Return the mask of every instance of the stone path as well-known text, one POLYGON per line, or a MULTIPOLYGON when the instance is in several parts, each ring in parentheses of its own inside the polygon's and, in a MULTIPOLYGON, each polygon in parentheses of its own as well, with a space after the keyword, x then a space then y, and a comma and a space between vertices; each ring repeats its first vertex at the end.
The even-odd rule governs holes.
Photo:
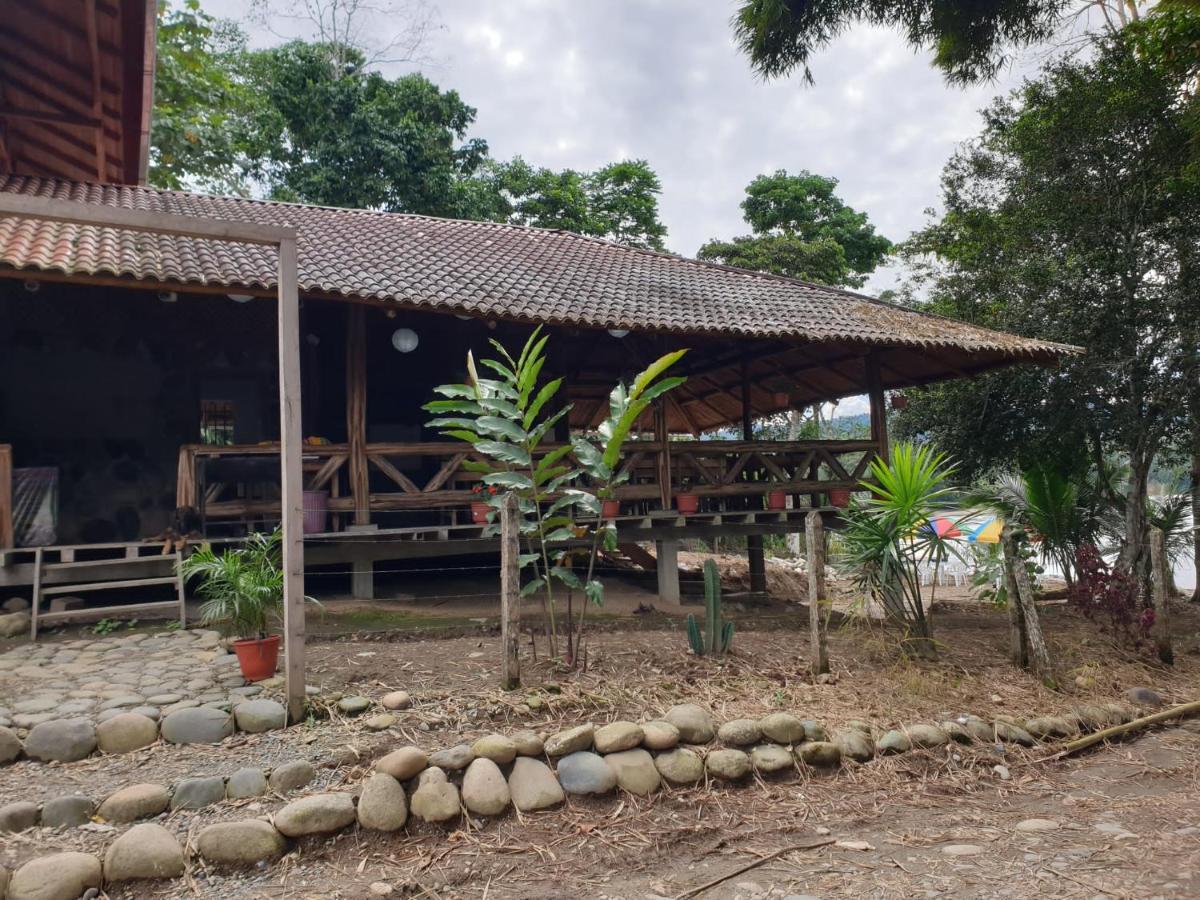
POLYGON ((0 655, 0 725, 26 729, 53 719, 86 717, 98 723, 121 712, 137 712, 156 720, 178 709, 207 705, 228 711, 235 699, 253 696, 272 686, 271 681, 248 685, 241 676, 235 655, 222 648, 219 633, 209 630, 191 630, 148 635, 140 633, 61 642, 22 645, 0 655))

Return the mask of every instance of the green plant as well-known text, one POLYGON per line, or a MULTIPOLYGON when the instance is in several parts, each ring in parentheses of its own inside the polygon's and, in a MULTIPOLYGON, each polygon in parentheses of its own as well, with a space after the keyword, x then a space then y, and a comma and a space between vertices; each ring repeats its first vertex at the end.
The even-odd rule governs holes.
MULTIPOLYGON (((955 468, 944 455, 927 446, 899 443, 893 447, 890 462, 876 458, 870 466, 870 479, 861 483, 872 495, 865 501, 857 499, 845 514, 845 526, 842 531, 843 565, 856 585, 881 603, 888 617, 905 628, 903 643, 907 651, 929 658, 936 656, 931 619, 927 616, 920 568, 931 563, 935 565, 959 551, 929 524, 941 505, 949 499, 951 492, 948 481, 955 468)), ((937 585, 930 588, 930 606, 937 585)))
POLYGON ((104 618, 95 623, 92 628, 93 633, 99 635, 107 635, 112 633, 122 626, 119 620, 104 618))
POLYGON ((722 656, 730 649, 735 631, 734 622, 722 622, 722 607, 719 571, 714 560, 710 559, 704 563, 705 604, 705 621, 703 634, 694 615, 688 614, 687 627, 689 642, 694 653, 698 656, 709 655, 722 656))
POLYGON ((243 547, 227 549, 218 555, 207 543, 178 564, 184 579, 199 578, 197 592, 205 600, 199 612, 205 625, 218 624, 242 638, 266 638, 268 630, 268 622, 279 614, 282 605, 284 580, 281 562, 281 532, 277 529, 270 534, 254 533, 247 538, 243 547))

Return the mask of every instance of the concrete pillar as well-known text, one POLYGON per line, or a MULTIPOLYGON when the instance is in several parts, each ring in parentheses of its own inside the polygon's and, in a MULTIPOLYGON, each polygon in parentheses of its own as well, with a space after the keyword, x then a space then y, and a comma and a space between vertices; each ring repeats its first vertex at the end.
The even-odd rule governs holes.
POLYGON ((679 544, 677 540, 656 541, 658 593, 661 602, 673 605, 680 605, 681 599, 678 558, 678 550, 679 544))
POLYGON ((749 588, 752 593, 766 593, 767 588, 765 562, 764 543, 762 535, 747 535, 747 548, 749 579, 749 588))
MULTIPOLYGON (((354 599, 365 600, 375 600, 374 583, 374 562, 356 560, 351 563, 351 594, 354 599)), ((349 525, 346 530, 349 533, 373 532, 379 529, 377 523, 367 525, 349 525)))

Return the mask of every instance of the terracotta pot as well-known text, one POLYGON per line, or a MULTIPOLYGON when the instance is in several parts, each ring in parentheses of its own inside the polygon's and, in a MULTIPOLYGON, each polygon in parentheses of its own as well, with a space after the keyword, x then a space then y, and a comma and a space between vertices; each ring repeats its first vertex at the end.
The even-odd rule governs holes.
POLYGON ((829 504, 835 507, 842 508, 847 508, 850 504, 851 491, 847 489, 830 489, 827 494, 829 504))
POLYGON ((767 508, 770 510, 786 510, 787 493, 784 491, 771 491, 767 496, 767 508))
POLYGON ((891 405, 894 410, 904 410, 908 405, 908 397, 902 393, 895 393, 891 395, 891 405))
POLYGON ((604 500, 602 503, 602 518, 607 519, 614 519, 620 515, 620 500, 604 500))
POLYGON ((697 513, 699 497, 694 494, 684 492, 675 495, 675 500, 677 511, 683 515, 689 515, 697 513))
POLYGON ((488 524, 488 516, 491 506, 484 502, 480 502, 476 501, 471 503, 472 520, 474 524, 488 524))
POLYGON ((276 671, 281 640, 280 636, 273 635, 263 639, 241 639, 233 641, 233 647, 238 659, 240 668, 244 678, 251 682, 264 680, 274 675, 276 671))

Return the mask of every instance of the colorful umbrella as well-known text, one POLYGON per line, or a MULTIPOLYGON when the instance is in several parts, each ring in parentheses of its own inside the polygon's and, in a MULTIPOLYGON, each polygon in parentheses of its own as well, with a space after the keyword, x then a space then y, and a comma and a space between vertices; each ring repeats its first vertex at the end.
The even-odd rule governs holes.
POLYGON ((1004 524, 1003 520, 998 518, 991 518, 984 521, 969 532, 968 539, 970 543, 999 543, 1001 534, 1004 524))
POLYGON ((961 538, 963 534, 958 528, 956 522, 948 517, 940 516, 934 516, 925 524, 924 528, 931 531, 939 537, 947 539, 961 538))

